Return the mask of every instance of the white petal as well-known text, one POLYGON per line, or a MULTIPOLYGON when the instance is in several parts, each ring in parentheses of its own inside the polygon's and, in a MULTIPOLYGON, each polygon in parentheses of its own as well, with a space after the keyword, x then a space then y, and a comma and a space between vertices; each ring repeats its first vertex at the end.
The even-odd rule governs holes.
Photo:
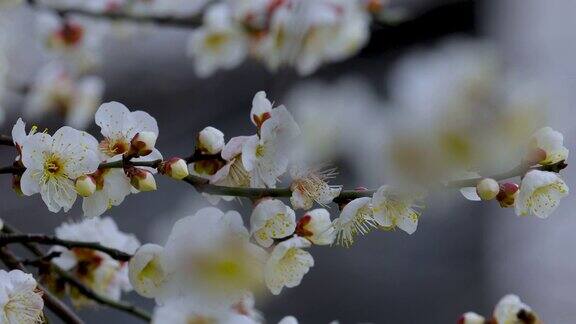
POLYGON ((461 194, 467 199, 473 201, 481 201, 481 198, 478 196, 477 192, 476 187, 466 187, 460 189, 461 194))
POLYGON ((107 138, 116 138, 123 137, 126 128, 131 126, 130 123, 131 121, 129 116, 130 112, 123 104, 116 102, 103 103, 95 114, 95 121, 98 126, 100 126, 102 135, 107 138))
POLYGON ((40 192, 40 188, 39 183, 37 180, 33 179, 33 175, 35 171, 31 169, 26 169, 22 176, 20 180, 20 186, 23 193, 25 195, 29 196, 40 192))

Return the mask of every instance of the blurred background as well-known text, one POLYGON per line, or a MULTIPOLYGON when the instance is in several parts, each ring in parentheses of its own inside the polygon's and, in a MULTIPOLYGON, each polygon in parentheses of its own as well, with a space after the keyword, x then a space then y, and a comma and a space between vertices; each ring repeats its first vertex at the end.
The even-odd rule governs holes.
MULTIPOLYGON (((192 153, 196 133, 209 124, 222 130, 228 138, 253 132, 248 115, 253 95, 263 89, 276 104, 285 104, 302 126, 311 152, 339 167, 340 174, 334 182, 348 187, 376 187, 401 175, 419 177, 414 166, 397 162, 417 144, 427 146, 427 140, 440 135, 453 154, 449 164, 472 158, 488 170, 506 170, 514 166, 515 149, 535 128, 548 125, 562 132, 569 150, 575 144, 576 46, 573 15, 576 3, 568 1, 508 0, 463 1, 415 0, 400 2, 404 18, 396 23, 374 24, 369 44, 354 58, 322 67, 315 73, 304 78, 287 68, 271 74, 256 61, 247 61, 238 68, 217 73, 206 79, 197 78, 185 52, 187 29, 149 26, 127 38, 118 37, 105 41, 102 67, 98 73, 106 83, 104 101, 120 101, 131 109, 146 110, 159 121, 160 135, 157 145, 166 157, 192 153), (491 138, 481 145, 471 145, 481 138, 491 138), (463 144, 454 140, 456 135, 469 141, 463 144), (481 149, 470 154, 469 147, 481 149)), ((576 202, 570 195, 548 220, 516 217, 513 210, 500 209, 496 203, 480 204, 464 200, 457 191, 434 194, 423 213, 417 232, 410 236, 401 231, 375 232, 360 238, 352 248, 313 247, 316 264, 299 287, 284 290, 281 296, 256 301, 269 323, 275 323, 285 315, 294 315, 303 323, 326 323, 336 319, 343 323, 455 323, 460 314, 470 309, 488 315, 498 299, 508 293, 516 293, 539 313, 546 323, 573 323, 576 319, 576 293, 572 285, 576 270, 576 259, 571 246, 576 244, 576 219, 571 218, 576 202)), ((122 230, 135 233, 141 242, 163 243, 175 221, 210 204, 190 186, 158 176, 158 191, 129 196, 121 206, 108 211, 122 230)), ((11 81, 20 87, 29 83, 46 58, 38 51, 29 8, 16 8, 0 16, 10 27, 12 41, 9 62, 11 81)), ((10 188, 10 177, 4 177, 0 189, 0 217, 28 232, 51 232, 63 221, 82 217, 79 205, 67 214, 50 214, 38 195, 20 199, 10 188)), ((3 104, 6 115, 0 133, 7 135, 26 103, 22 95, 15 91, 7 93, 3 104)), ((82 310, 89 323, 134 323, 138 320, 111 309, 82 310)), ((54 130, 64 122, 54 113, 29 122, 54 130)), ((242 210, 247 223, 251 206, 231 201, 218 207, 242 210)), ((0 165, 10 164, 14 156, 10 148, 0 147, 0 165)), ((131 293, 126 299, 151 309, 152 303, 131 293)), ((569 186, 575 177, 566 171, 563 175, 569 186)), ((92 124, 87 131, 97 135, 98 129, 92 124)))

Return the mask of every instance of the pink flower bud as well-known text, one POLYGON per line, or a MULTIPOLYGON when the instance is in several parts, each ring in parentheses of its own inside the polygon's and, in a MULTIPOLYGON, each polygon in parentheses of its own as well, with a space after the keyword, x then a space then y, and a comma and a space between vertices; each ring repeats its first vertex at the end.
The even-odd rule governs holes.
POLYGON ((132 138, 131 142, 131 146, 128 154, 134 156, 145 156, 151 153, 155 146, 157 138, 157 133, 144 131, 138 133, 132 138))
POLYGON ((167 175, 173 179, 180 180, 184 178, 189 175, 188 167, 186 161, 178 157, 174 157, 170 159, 161 163, 160 167, 158 168, 160 173, 167 175))
POLYGON ((125 170, 126 175, 130 178, 130 182, 133 187, 140 191, 153 191, 157 189, 156 183, 154 177, 151 172, 138 168, 132 167, 125 170))
POLYGON ((505 183, 500 185, 500 190, 496 198, 500 204, 501 208, 506 208, 514 206, 516 197, 518 196, 519 187, 517 184, 508 182, 510 183, 505 183))

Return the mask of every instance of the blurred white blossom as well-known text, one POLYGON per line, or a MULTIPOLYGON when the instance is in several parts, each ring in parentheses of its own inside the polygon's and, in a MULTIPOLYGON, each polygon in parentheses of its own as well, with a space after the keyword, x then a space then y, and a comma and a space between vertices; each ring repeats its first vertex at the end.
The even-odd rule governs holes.
POLYGON ((32 275, 23 272, 19 270, 13 270, 9 272, 0 269, 0 322, 8 324, 19 324, 23 323, 38 324, 44 322, 43 308, 44 304, 42 297, 42 293, 39 289, 36 281, 32 275))
MULTIPOLYGON (((122 292, 128 292, 132 290, 128 277, 128 264, 114 259, 105 253, 86 248, 77 248, 69 249, 55 245, 51 250, 63 253, 52 261, 66 270, 70 271, 83 283, 99 294, 115 300, 119 300, 122 292)), ((141 245, 134 235, 120 231, 112 218, 93 217, 85 219, 77 223, 64 223, 55 229, 56 238, 84 242, 97 242, 103 246, 132 254, 141 245)), ((90 299, 84 298, 81 294, 74 293, 74 289, 70 288, 71 297, 76 305, 86 305, 91 303, 90 299)))

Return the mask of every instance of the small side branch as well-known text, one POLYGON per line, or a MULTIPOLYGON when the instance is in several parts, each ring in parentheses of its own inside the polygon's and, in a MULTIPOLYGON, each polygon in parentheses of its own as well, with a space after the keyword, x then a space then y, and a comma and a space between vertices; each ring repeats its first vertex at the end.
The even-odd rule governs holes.
MULTIPOLYGON (((133 315, 146 321, 151 321, 151 315, 144 310, 125 302, 112 300, 106 297, 100 295, 82 283, 69 273, 55 264, 49 263, 51 269, 61 278, 69 284, 77 289, 83 295, 103 305, 123 311, 133 315)), ((36 244, 31 242, 23 242, 22 245, 36 256, 45 259, 46 257, 36 244)), ((22 233, 11 225, 5 222, 2 232, 12 235, 23 235, 22 233)))
POLYGON ((50 245, 56 245, 63 246, 70 249, 75 248, 83 248, 95 250, 108 254, 111 257, 119 261, 130 261, 131 255, 127 253, 114 249, 103 246, 95 242, 83 242, 59 239, 55 237, 41 234, 0 234, 0 246, 13 243, 36 243, 50 245))
POLYGON ((3 135, 0 135, 0 145, 9 146, 14 146, 14 143, 11 137, 3 135))

